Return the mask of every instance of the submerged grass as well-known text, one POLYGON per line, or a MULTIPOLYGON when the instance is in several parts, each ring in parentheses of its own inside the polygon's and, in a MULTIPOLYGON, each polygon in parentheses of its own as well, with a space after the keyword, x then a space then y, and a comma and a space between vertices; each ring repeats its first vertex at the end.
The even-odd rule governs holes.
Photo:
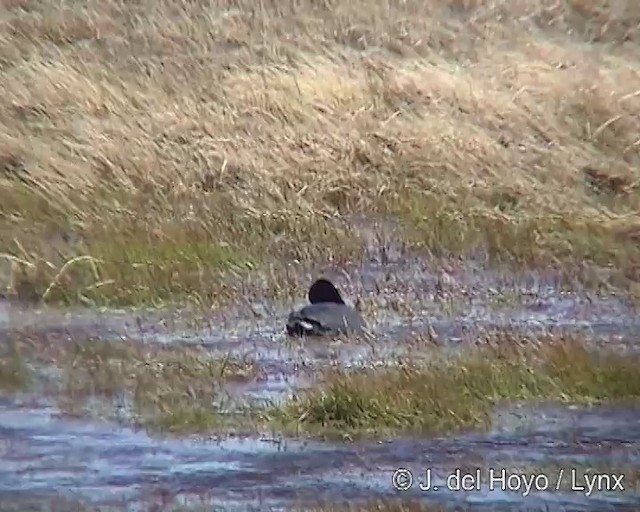
POLYGON ((633 2, 585 0, 527 2, 471 0, 412 0, 392 4, 377 0, 338 1, 319 5, 316 1, 252 2, 129 2, 84 0, 70 7, 66 2, 4 2, 0 7, 0 88, 0 266, 0 286, 24 299, 95 304, 130 304, 193 301, 214 305, 248 294, 256 283, 277 296, 298 289, 298 277, 287 266, 359 258, 363 245, 347 221, 349 213, 398 216, 398 237, 436 254, 488 254, 494 262, 561 266, 569 272, 588 263, 615 267, 620 285, 640 280, 638 165, 640 161, 640 56, 636 46, 640 13, 633 2), (259 269, 266 282, 248 275, 259 269))
POLYGON ((437 434, 487 427, 491 424, 493 409, 497 401, 555 401, 589 403, 640 399, 640 375, 637 371, 640 356, 592 350, 576 337, 539 339, 537 344, 518 345, 518 340, 501 337, 501 343, 471 348, 455 358, 434 354, 431 362, 419 365, 407 363, 392 368, 349 372, 331 370, 326 374, 324 385, 302 393, 300 397, 273 409, 270 414, 273 422, 289 431, 314 435, 353 437, 357 436, 411 434, 437 434))
POLYGON ((32 373, 27 363, 21 353, 17 344, 13 342, 9 342, 0 352, 0 393, 5 392, 13 392, 29 388, 32 378, 32 373))
MULTIPOLYGON (((74 414, 83 413, 88 401, 98 397, 110 401, 120 398, 130 401, 132 416, 148 430, 177 433, 199 433, 217 431, 238 425, 231 406, 225 403, 227 396, 223 384, 230 380, 244 380, 252 377, 257 369, 251 364, 230 359, 214 359, 203 350, 150 347, 123 341, 96 341, 76 345, 71 349, 67 349, 58 363, 63 371, 63 382, 60 403, 66 411, 74 414)), ((243 427, 247 427, 248 414, 243 414, 243 427)))

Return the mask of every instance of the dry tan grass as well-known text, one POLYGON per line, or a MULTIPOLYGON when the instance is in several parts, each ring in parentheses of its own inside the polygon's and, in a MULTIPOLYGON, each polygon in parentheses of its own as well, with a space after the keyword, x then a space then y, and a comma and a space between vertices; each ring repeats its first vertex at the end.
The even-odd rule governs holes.
POLYGON ((495 257, 534 264, 571 264, 583 260, 620 267, 627 278, 640 278, 639 218, 640 138, 640 4, 623 0, 408 0, 403 2, 316 0, 249 2, 149 0, 122 3, 111 0, 77 2, 14 0, 0 3, 0 237, 4 251, 33 263, 13 285, 52 299, 133 302, 190 297, 213 303, 235 294, 246 270, 298 260, 304 263, 357 257, 362 246, 341 213, 398 214, 407 230, 399 235, 436 253, 465 253, 482 247, 495 257), (79 255, 91 255, 94 265, 74 265, 61 275, 62 264, 79 255))

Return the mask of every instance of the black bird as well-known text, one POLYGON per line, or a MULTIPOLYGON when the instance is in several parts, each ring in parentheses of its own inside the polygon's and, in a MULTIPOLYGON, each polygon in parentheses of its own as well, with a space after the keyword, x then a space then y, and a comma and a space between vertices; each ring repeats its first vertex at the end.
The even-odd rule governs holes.
POLYGON ((287 333, 291 336, 317 336, 356 333, 363 332, 366 323, 355 309, 345 304, 339 292, 333 284, 326 279, 320 278, 313 283, 308 292, 308 297, 310 304, 290 313, 287 323, 287 333))

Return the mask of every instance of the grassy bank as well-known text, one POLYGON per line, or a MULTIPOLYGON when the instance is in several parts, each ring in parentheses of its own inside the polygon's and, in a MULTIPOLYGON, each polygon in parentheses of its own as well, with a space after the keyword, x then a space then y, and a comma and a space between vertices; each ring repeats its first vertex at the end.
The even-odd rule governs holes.
POLYGON ((272 410, 273 421, 286 430, 298 433, 334 437, 350 437, 413 434, 445 434, 468 429, 480 429, 490 426, 495 405, 501 402, 521 402, 552 401, 590 404, 615 401, 637 401, 640 397, 640 377, 637 372, 640 357, 592 349, 576 338, 546 338, 522 346, 519 339, 501 336, 499 342, 466 349, 454 359, 434 351, 431 362, 419 365, 408 363, 384 370, 377 369, 352 372, 332 371, 327 374, 324 385, 302 393, 298 398, 272 410))
POLYGON ((344 214, 394 215, 401 220, 398 236, 411 245, 440 254, 488 253, 497 262, 563 266, 570 271, 583 262, 615 266, 622 281, 638 278, 638 178, 640 118, 640 58, 637 45, 640 10, 629 2, 584 0, 538 2, 434 0, 390 4, 376 0, 313 2, 228 2, 136 2, 97 1, 36 3, 18 0, 0 5, 0 86, 0 221, 1 285, 24 298, 96 304, 132 304, 187 300, 215 304, 248 292, 249 273, 261 269, 269 293, 286 295, 299 288, 284 266, 359 258, 363 247, 344 214))

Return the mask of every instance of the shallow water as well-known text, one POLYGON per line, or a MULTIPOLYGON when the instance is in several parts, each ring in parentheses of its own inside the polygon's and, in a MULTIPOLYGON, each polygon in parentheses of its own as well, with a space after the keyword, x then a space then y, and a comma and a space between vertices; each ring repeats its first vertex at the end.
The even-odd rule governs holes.
POLYGON ((625 491, 600 492, 588 497, 577 487, 584 484, 578 471, 571 491, 571 468, 604 463, 610 467, 640 466, 640 413, 620 410, 569 410, 552 407, 518 412, 520 425, 515 430, 506 421, 494 432, 487 435, 425 440, 400 440, 383 443, 330 444, 276 439, 228 439, 195 442, 186 440, 157 440, 130 429, 65 420, 50 408, 22 408, 14 404, 0 404, 0 437, 4 439, 0 472, 0 498, 18 500, 22 494, 56 495, 88 501, 97 506, 116 506, 132 510, 149 504, 150 496, 164 494, 177 503, 209 503, 229 509, 241 509, 249 506, 285 508, 301 502, 364 500, 380 497, 418 495, 428 500, 483 505, 505 504, 516 510, 519 506, 554 505, 603 510, 622 504, 640 504, 636 481, 625 482, 625 491), (567 472, 561 492, 537 490, 524 497, 524 489, 505 491, 497 479, 490 488, 489 472, 492 468, 498 476, 503 468, 510 474, 544 474, 552 487, 556 485, 560 468, 567 472), (457 469, 475 476, 476 467, 482 476, 477 489, 468 492, 448 490, 445 479, 457 469), (392 476, 397 468, 406 468, 414 472, 415 484, 409 491, 399 492, 392 486, 392 476), (417 488, 427 469, 432 470, 432 481, 437 490, 424 491, 417 488))
MULTIPOLYGON (((4 398, 0 403, 0 504, 14 503, 22 510, 58 499, 118 510, 168 510, 178 504, 214 506, 224 510, 279 509, 321 501, 340 502, 381 497, 417 497, 448 504, 514 510, 608 510, 640 507, 640 409, 571 409, 552 406, 498 410, 491 434, 377 443, 325 443, 278 439, 162 440, 113 424, 68 419, 45 401, 26 396, 4 398), (590 467, 628 470, 625 491, 600 492, 587 497, 584 490, 570 489, 572 468, 590 467), (486 478, 490 469, 546 475, 550 489, 524 493, 490 488, 486 478), (418 480, 428 467, 439 490, 398 492, 392 485, 392 475, 397 468, 409 468, 418 480), (484 479, 475 491, 448 491, 445 479, 458 467, 473 475, 478 467, 484 479), (554 490, 560 468, 565 470, 561 490, 554 490)), ((442 343, 451 347, 493 329, 512 328, 532 334, 556 330, 578 331, 595 341, 637 351, 640 323, 634 305, 619 297, 598 295, 578 289, 563 290, 552 274, 499 275, 472 266, 450 265, 445 274, 423 259, 395 261, 389 250, 382 264, 373 257, 366 265, 348 269, 349 280, 341 286, 349 297, 359 296, 369 303, 370 340, 286 341, 282 332, 288 308, 272 304, 253 304, 253 312, 234 311, 201 317, 195 326, 184 312, 67 311, 19 307, 0 301, 0 343, 11 337, 39 339, 46 345, 72 340, 80 343, 121 337, 150 343, 200 345, 215 355, 231 354, 259 363, 261 376, 248 382, 229 383, 228 392, 239 399, 280 400, 313 383, 313 372, 321 366, 380 366, 412 353, 411 337, 431 329, 442 343), (397 306, 399 301, 412 305, 407 310, 397 306), (271 314, 255 315, 259 308, 271 314)))

